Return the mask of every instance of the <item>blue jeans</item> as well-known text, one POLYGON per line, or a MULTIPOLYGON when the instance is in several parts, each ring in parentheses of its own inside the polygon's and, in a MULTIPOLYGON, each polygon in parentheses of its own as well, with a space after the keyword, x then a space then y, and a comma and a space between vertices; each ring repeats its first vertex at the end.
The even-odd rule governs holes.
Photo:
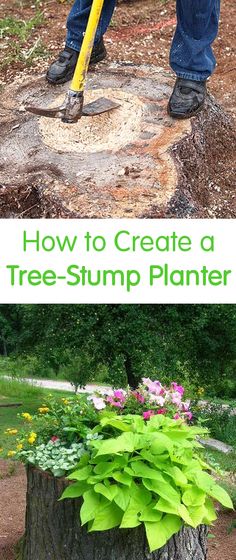
MULTIPOLYGON (((215 67, 216 62, 212 49, 212 44, 217 35, 220 12, 220 0, 176 0, 177 6, 177 25, 170 52, 170 64, 176 75, 183 78, 201 81, 207 79, 212 73, 215 67)), ((75 0, 67 20, 67 32, 66 45, 78 51, 80 50, 90 11, 92 0, 75 0)), ((109 25, 116 4, 116 0, 105 0, 102 14, 97 31, 94 44, 98 43, 101 38, 105 33, 109 25)))

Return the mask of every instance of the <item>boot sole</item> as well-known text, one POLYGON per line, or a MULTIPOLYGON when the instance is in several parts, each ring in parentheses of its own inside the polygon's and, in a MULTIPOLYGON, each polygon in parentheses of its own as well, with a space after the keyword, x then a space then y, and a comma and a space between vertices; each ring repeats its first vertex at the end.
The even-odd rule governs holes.
MULTIPOLYGON (((67 82, 71 80, 73 77, 75 69, 75 67, 65 76, 57 80, 51 79, 46 73, 46 79, 48 82, 49 83, 55 85, 59 85, 67 82)), ((100 62, 106 58, 107 55, 108 54, 103 52, 99 55, 95 56, 97 57, 93 59, 92 58, 88 67, 93 66, 100 62)))

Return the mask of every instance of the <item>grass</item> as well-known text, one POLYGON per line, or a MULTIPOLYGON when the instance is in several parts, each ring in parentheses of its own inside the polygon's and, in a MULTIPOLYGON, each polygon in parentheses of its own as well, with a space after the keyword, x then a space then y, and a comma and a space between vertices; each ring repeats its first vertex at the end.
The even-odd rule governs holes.
POLYGON ((29 412, 30 414, 34 414, 45 399, 50 394, 60 397, 64 397, 68 395, 68 392, 56 390, 49 390, 27 384, 27 383, 16 380, 6 380, 0 379, 0 404, 22 403, 20 407, 15 408, 11 407, 0 407, 0 447, 4 449, 4 452, 11 449, 11 438, 4 434, 7 428, 13 428, 20 429, 23 425, 23 421, 19 415, 23 412, 29 412))
POLYGON ((44 14, 37 8, 34 16, 27 20, 18 19, 14 17, 6 17, 0 20, 0 40, 4 43, 1 48, 2 52, 0 51, 2 55, 0 65, 2 69, 16 62, 21 62, 27 65, 31 65, 32 62, 40 58, 46 58, 49 54, 45 46, 39 36, 39 38, 34 39, 35 30, 44 23, 44 14))

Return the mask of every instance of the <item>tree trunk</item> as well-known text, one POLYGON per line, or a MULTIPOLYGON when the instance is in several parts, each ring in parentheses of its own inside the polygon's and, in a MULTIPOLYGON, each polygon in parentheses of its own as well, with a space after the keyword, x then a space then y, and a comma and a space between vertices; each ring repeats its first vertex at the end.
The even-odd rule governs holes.
POLYGON ((23 543, 21 560, 153 560, 207 560, 207 527, 201 526, 195 530, 189 528, 185 528, 172 538, 165 547, 153 553, 149 552, 143 527, 127 530, 114 530, 102 532, 88 533, 85 528, 80 526, 79 517, 81 500, 67 500, 59 502, 58 499, 68 482, 63 479, 57 479, 35 468, 27 468, 28 481, 26 515, 26 528, 23 543))
POLYGON ((138 385, 138 381, 136 377, 134 376, 133 371, 132 365, 132 361, 129 355, 127 354, 126 353, 124 364, 126 372, 128 385, 129 385, 131 389, 136 389, 138 385))

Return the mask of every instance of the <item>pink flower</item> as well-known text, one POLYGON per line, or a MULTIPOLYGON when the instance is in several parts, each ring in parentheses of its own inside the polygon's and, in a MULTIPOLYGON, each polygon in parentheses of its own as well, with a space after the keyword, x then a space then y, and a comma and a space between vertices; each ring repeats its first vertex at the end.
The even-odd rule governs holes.
POLYGON ((176 382, 172 382, 171 385, 172 386, 174 391, 178 392, 182 397, 185 391, 184 387, 180 385, 179 386, 176 382))
POLYGON ((97 410, 101 410, 107 407, 106 406, 106 405, 103 398, 94 396, 93 395, 91 399, 93 402, 94 406, 96 409, 97 410))
POLYGON ((187 412, 185 412, 184 415, 187 419, 188 417, 189 422, 191 420, 193 416, 191 412, 189 411, 187 412))
POLYGON ((167 411, 167 409, 163 408, 161 409, 159 409, 156 414, 161 415, 161 414, 165 414, 167 411))
POLYGON ((146 385, 149 391, 150 392, 156 395, 164 394, 163 393, 163 388, 160 382, 158 381, 153 381, 148 378, 143 378, 142 381, 144 385, 146 385))
POLYGON ((55 436, 52 436, 50 440, 51 441, 54 443, 55 442, 59 440, 59 437, 55 436))
POLYGON ((112 406, 119 408, 124 408, 124 405, 120 402, 114 401, 110 404, 112 404, 112 406))
POLYGON ((149 420, 153 415, 154 417, 154 412, 153 410, 149 410, 145 412, 143 412, 143 417, 145 420, 149 420))
POLYGON ((125 401, 125 395, 123 391, 121 390, 115 390, 114 393, 114 398, 115 398, 123 402, 125 401))
POLYGON ((145 400, 144 396, 142 394, 137 391, 135 392, 136 391, 132 392, 132 394, 137 400, 139 402, 142 404, 144 404, 145 400))
POLYGON ((176 420, 179 420, 181 417, 177 412, 174 416, 175 421, 176 420))

